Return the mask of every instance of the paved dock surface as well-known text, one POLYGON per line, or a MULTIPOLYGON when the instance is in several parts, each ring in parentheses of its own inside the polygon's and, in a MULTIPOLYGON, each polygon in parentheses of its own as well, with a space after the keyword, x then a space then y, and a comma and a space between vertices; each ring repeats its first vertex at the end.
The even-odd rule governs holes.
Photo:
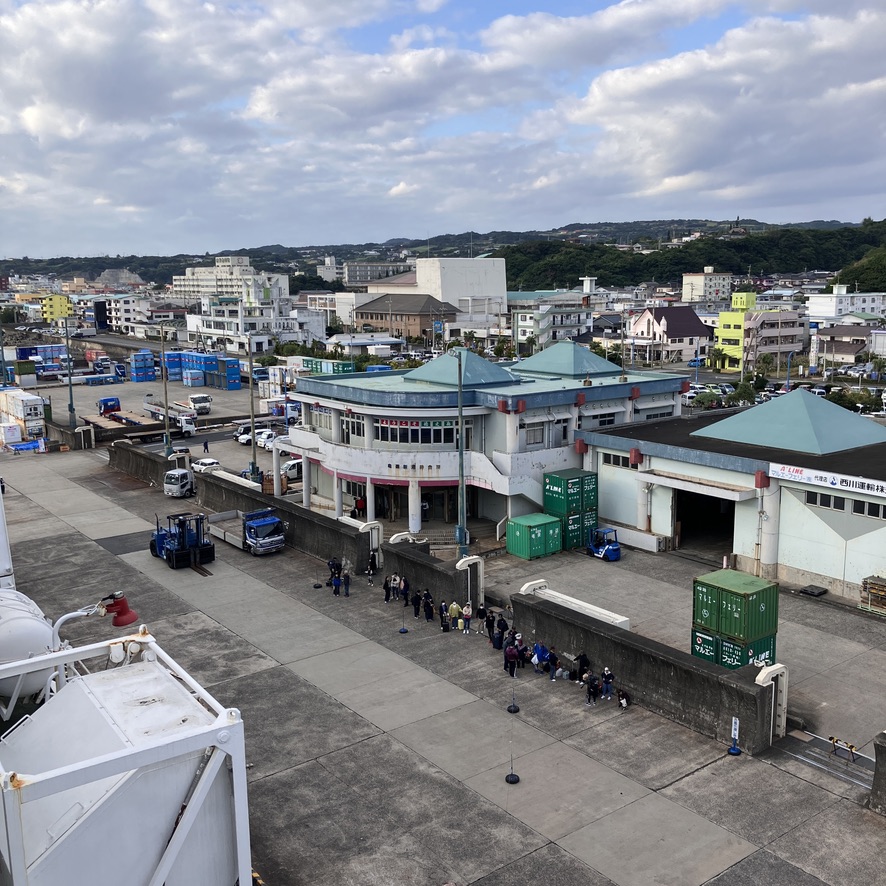
MULTIPOLYGON (((326 572, 320 561, 294 552, 254 559, 232 546, 219 545, 208 577, 169 568, 146 549, 155 517, 176 510, 160 492, 108 468, 102 452, 0 456, 17 585, 54 618, 121 589, 162 645, 224 704, 241 708, 246 724, 254 869, 269 886, 334 886, 552 883, 558 886, 752 884, 867 886, 886 883, 886 820, 865 808, 867 771, 853 764, 813 765, 800 751, 816 742, 803 734, 757 758, 728 756, 726 747, 635 705, 623 714, 609 701, 587 709, 580 688, 566 681, 552 682, 525 669, 512 681, 483 636, 440 632, 437 622, 425 623, 356 577, 348 599, 312 587, 326 572), (515 695, 521 709, 515 716, 505 712, 515 695), (521 779, 516 786, 504 782, 512 769, 521 779)), ((778 657, 791 668, 791 701, 817 730, 866 747, 885 722, 886 624, 845 606, 783 595, 778 657)), ((710 569, 682 558, 629 552, 615 565, 569 553, 531 564, 502 557, 487 564, 490 584, 514 591, 531 578, 545 577, 554 587, 630 616, 635 630, 687 649, 692 575, 710 569)), ((68 623, 62 633, 75 644, 114 634, 108 621, 91 618, 68 623)))

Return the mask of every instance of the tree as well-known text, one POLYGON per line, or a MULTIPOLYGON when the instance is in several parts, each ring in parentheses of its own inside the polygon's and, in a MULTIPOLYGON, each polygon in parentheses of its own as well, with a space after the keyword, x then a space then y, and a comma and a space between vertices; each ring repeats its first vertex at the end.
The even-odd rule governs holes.
POLYGON ((704 391, 706 392, 701 392, 693 399, 693 406, 699 408, 714 408, 720 405, 720 397, 712 391, 704 391))
POLYGON ((534 354, 537 341, 537 337, 533 333, 526 337, 525 342, 524 342, 529 351, 530 355, 534 354))
POLYGON ((756 395, 754 387, 749 382, 742 382, 735 391, 727 395, 725 402, 728 406, 749 405, 754 404, 756 395))
POLYGON ((724 350, 715 347, 710 349, 708 352, 708 357, 711 367, 717 370, 722 369, 722 365, 726 358, 726 354, 724 350))

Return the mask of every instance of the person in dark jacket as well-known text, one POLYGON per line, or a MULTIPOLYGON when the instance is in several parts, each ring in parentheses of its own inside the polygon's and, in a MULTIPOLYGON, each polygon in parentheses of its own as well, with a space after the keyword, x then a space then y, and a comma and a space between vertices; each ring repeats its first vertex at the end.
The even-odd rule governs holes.
POLYGON ((517 666, 519 668, 524 668, 527 660, 529 659, 531 652, 528 646, 524 643, 522 634, 518 633, 516 636, 516 645, 518 653, 517 666))
POLYGON ((548 661, 550 668, 550 681, 556 681, 556 672, 559 666, 559 657, 556 652, 555 646, 552 645, 549 649, 548 656, 548 661))
POLYGON ((434 605, 432 597, 430 594, 428 589, 426 589, 423 598, 423 607, 426 620, 428 622, 432 621, 434 617, 434 605))
POLYGON ((409 593, 410 585, 406 577, 401 577, 400 590, 404 603, 404 608, 410 605, 410 597, 409 593))
POLYGON ((485 623, 487 615, 487 609, 482 603, 477 610, 475 616, 477 620, 478 628, 477 633, 481 635, 485 627, 485 623))
POLYGON ((602 682, 602 689, 601 694, 602 698, 609 700, 612 698, 612 692, 614 680, 614 675, 607 667, 603 669, 601 684, 602 682))
POLYGON ((448 622, 449 617, 447 604, 446 604, 445 600, 442 600, 439 609, 439 614, 441 629, 442 631, 444 629, 444 625, 448 622))
POLYGON ((600 688, 597 676, 590 671, 585 674, 587 689, 587 697, 586 706, 596 706, 600 688))
POLYGON ((422 601, 422 599, 419 595, 417 589, 413 591, 410 601, 414 611, 414 618, 417 619, 419 618, 419 613, 422 601))
POLYGON ((503 635, 507 633, 508 629, 508 623, 504 617, 504 613, 501 613, 498 618, 496 623, 496 627, 503 635))
POLYGON ((485 627, 489 638, 489 642, 493 643, 493 636, 495 629, 495 618, 492 612, 488 612, 485 618, 485 627))
POLYGON ((621 689, 617 691, 618 702, 622 712, 624 712, 631 703, 631 699, 628 693, 621 689))
POLYGON ((511 642, 505 646, 504 657, 505 655, 505 669, 513 679, 516 677, 516 669, 519 653, 515 642, 511 642))
POLYGON ((384 580, 383 586, 384 594, 384 602, 389 604, 391 593, 391 581, 390 576, 386 576, 384 580))
POLYGON ((577 676, 576 683, 582 684, 585 674, 590 673, 591 665, 590 660, 584 651, 581 651, 576 661, 577 671, 577 676))

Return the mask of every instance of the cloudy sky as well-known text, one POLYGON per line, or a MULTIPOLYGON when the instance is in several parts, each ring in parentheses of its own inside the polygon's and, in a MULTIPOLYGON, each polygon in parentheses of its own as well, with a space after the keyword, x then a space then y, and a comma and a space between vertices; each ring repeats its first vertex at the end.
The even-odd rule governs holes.
POLYGON ((881 0, 585 0, 241 0, 0 0, 0 256, 167 254, 252 246, 354 243, 467 231, 549 229, 573 222, 682 217, 754 217, 769 222, 886 217, 886 4, 881 0))

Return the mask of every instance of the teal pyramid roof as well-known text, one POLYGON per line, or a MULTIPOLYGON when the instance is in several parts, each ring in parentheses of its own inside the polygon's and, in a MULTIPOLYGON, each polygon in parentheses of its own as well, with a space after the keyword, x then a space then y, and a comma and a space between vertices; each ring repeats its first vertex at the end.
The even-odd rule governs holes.
POLYGON ((456 351, 462 355, 462 386, 468 388, 494 384, 512 384, 520 381, 510 372, 465 348, 453 348, 445 354, 404 374, 404 378, 415 381, 453 387, 458 387, 459 362, 455 355, 456 351))
POLYGON ((546 375, 579 379, 592 376, 613 375, 621 372, 620 367, 608 361, 586 348, 573 342, 564 342, 557 343, 522 361, 515 367, 521 374, 546 375))
POLYGON ((818 455, 836 453, 872 445, 886 443, 886 428, 870 420, 806 391, 796 390, 787 394, 739 413, 694 432, 694 436, 818 455))

